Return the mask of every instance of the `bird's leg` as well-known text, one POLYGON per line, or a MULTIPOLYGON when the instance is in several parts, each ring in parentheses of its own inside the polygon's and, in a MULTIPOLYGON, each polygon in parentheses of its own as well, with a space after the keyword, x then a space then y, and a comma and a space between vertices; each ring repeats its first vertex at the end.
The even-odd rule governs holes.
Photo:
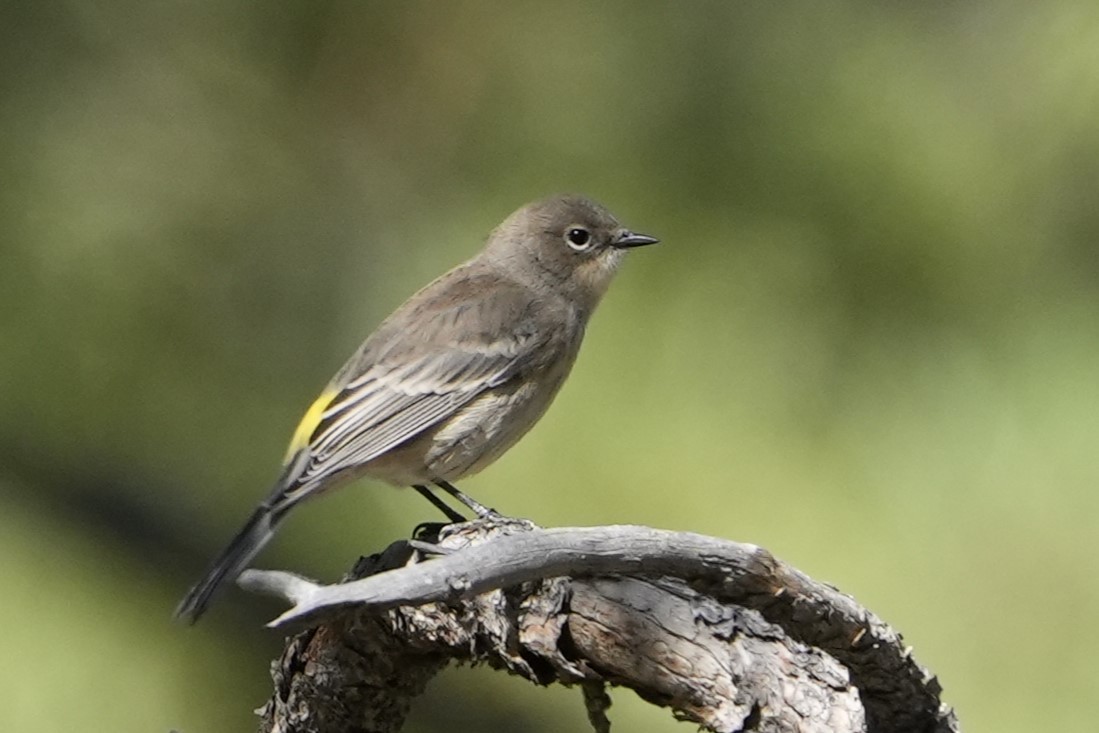
POLYGON ((483 505, 461 491, 447 481, 437 480, 434 483, 475 513, 479 518, 494 517, 500 516, 498 512, 483 505))
POLYGON ((468 520, 440 499, 425 485, 413 485, 413 488, 422 496, 438 509, 453 523, 461 523, 468 520))

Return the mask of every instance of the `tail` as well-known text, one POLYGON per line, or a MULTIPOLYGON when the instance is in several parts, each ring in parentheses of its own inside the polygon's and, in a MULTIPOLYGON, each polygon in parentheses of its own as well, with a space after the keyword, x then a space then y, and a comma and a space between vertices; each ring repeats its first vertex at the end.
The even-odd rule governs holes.
POLYGON ((193 624, 203 614, 214 597, 225 583, 235 580, 272 537, 278 521, 283 515, 264 504, 259 507, 211 566, 204 577, 190 590, 175 610, 174 617, 193 624))

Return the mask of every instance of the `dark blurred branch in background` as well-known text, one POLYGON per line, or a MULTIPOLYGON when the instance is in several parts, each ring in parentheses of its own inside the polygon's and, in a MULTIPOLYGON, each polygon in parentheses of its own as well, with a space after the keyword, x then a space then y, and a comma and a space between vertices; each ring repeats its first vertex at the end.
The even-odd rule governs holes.
POLYGON ((320 586, 289 573, 249 570, 240 581, 245 588, 279 595, 295 604, 270 626, 306 625, 310 628, 291 638, 274 668, 275 692, 262 711, 262 731, 385 732, 400 730, 413 700, 449 661, 485 664, 542 684, 580 685, 594 728, 607 730, 605 684, 630 687, 642 697, 710 730, 889 731, 957 731, 954 712, 940 701, 937 680, 913 660, 900 635, 849 597, 787 566, 761 548, 697 535, 626 526, 542 530, 525 521, 496 518, 452 526, 392 545, 382 554, 362 559, 344 584, 320 586))

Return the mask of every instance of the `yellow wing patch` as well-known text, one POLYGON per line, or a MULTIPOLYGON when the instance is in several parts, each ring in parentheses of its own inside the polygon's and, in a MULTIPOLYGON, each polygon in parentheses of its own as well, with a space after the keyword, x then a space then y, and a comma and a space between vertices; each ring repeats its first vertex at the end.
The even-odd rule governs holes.
POLYGON ((296 429, 289 445, 284 463, 288 463, 300 450, 308 445, 313 433, 321 421, 323 414, 339 391, 331 388, 326 388, 316 400, 309 407, 296 429))

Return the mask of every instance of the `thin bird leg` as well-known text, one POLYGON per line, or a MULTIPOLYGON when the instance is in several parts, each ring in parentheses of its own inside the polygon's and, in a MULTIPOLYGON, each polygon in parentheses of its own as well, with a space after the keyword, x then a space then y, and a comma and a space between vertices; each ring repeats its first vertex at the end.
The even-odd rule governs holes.
POLYGON ((467 521, 466 517, 460 514, 436 496, 427 486, 421 485, 413 485, 413 488, 422 496, 438 509, 453 523, 461 523, 467 521))
POLYGON ((485 506, 470 497, 448 482, 441 480, 433 482, 475 513, 479 518, 494 517, 500 516, 496 511, 485 506))

